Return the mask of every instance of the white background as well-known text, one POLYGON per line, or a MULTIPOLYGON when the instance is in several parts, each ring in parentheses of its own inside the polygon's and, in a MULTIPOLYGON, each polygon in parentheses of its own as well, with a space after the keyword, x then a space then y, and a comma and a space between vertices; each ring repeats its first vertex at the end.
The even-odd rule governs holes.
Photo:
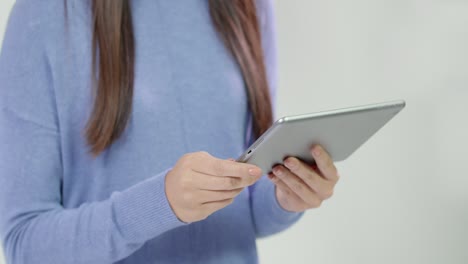
MULTIPOLYGON (((294 0, 284 1, 276 0, 280 55, 280 88, 277 115, 294 114, 396 99, 407 99, 407 108, 349 159, 339 165, 342 176, 334 197, 317 210, 310 211, 299 223, 284 233, 258 241, 261 263, 457 263, 468 263, 468 174, 465 165, 468 159, 468 0, 294 0)), ((12 0, 2 0, 0 4, 0 37, 3 31, 12 0)))

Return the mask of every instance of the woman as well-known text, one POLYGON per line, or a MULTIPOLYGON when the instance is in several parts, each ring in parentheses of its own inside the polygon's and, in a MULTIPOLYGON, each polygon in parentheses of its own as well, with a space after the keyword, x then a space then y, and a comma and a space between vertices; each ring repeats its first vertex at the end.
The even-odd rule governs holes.
POLYGON ((176 1, 150 0, 46 1, 18 0, 11 14, 0 58, 1 109, 0 119, 0 228, 5 254, 10 263, 257 263, 255 239, 283 231, 297 221, 306 209, 317 207, 330 196, 338 177, 335 167, 325 150, 316 145, 311 152, 318 164, 315 169, 291 156, 265 178, 258 167, 228 159, 240 155, 247 146, 270 126, 272 117, 269 86, 274 95, 276 84, 276 63, 272 5, 270 0, 212 0, 176 1))

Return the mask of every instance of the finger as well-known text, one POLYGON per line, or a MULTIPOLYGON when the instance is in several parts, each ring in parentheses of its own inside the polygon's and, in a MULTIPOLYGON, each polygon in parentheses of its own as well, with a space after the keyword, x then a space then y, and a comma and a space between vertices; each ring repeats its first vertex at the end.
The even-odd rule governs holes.
POLYGON ((260 177, 263 174, 260 168, 254 165, 245 163, 235 162, 230 161, 216 158, 206 153, 202 158, 204 159, 199 162, 195 162, 193 170, 201 173, 208 174, 215 176, 245 177, 249 177, 256 176, 260 177))
POLYGON ((288 170, 288 169, 281 165, 278 165, 273 168, 273 174, 280 179, 295 193, 305 202, 311 206, 316 204, 318 197, 316 193, 306 184, 297 176, 288 170))
POLYGON ((200 190, 214 191, 233 190, 243 188, 250 186, 260 179, 260 177, 252 177, 254 176, 246 177, 234 177, 226 176, 222 177, 218 176, 214 176, 209 174, 205 174, 197 172, 194 172, 193 186, 200 190))
POLYGON ((321 146, 317 145, 311 149, 311 153, 317 164, 318 168, 321 172, 324 178, 331 181, 336 182, 339 178, 337 169, 332 159, 328 153, 321 147, 321 146))
POLYGON ((310 168, 315 171, 318 171, 318 168, 316 163, 315 162, 311 164, 306 163, 306 165, 310 168))
POLYGON ((287 169, 298 177, 311 188, 314 192, 318 194, 321 199, 327 199, 331 197, 333 190, 333 186, 330 181, 326 180, 322 177, 307 164, 294 157, 289 157, 283 162, 287 169))
POLYGON ((205 203, 217 201, 221 201, 229 199, 234 198, 240 194, 244 189, 245 188, 238 188, 240 189, 228 190, 209 191, 207 190, 200 190, 200 197, 201 203, 205 203))
POLYGON ((208 214, 210 214, 224 208, 234 202, 234 199, 232 198, 230 199, 228 199, 221 201, 207 202, 209 203, 202 204, 201 209, 202 210, 206 212, 208 214))
POLYGON ((303 211, 308 208, 311 207, 300 197, 287 185, 280 178, 276 177, 273 173, 269 173, 268 177, 275 185, 277 189, 277 191, 282 192, 283 195, 287 197, 288 207, 292 207, 298 211, 303 211))

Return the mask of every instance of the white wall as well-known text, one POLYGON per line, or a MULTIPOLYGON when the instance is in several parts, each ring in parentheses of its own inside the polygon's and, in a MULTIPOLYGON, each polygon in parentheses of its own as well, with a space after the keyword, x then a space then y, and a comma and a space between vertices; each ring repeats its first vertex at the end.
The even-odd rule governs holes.
POLYGON ((468 143, 468 0, 335 0, 321 1, 301 0, 277 1, 281 71, 278 114, 283 115, 400 98, 407 99, 407 108, 348 160, 339 165, 343 177, 337 188, 335 197, 318 210, 312 211, 296 226, 284 233, 259 243, 260 256, 263 263, 468 263, 468 175, 466 168, 468 143))
MULTIPOLYGON (((407 100, 407 108, 347 161, 339 164, 342 177, 334 197, 317 210, 311 211, 295 226, 286 232, 259 242, 260 263, 468 263, 468 174, 463 166, 467 159, 468 135, 468 31, 468 0, 331 0, 325 1, 301 0, 277 1, 281 71, 278 116, 402 98, 407 100)), ((4 25, 12 0, 2 0, 0 4, 0 36, 4 25)))

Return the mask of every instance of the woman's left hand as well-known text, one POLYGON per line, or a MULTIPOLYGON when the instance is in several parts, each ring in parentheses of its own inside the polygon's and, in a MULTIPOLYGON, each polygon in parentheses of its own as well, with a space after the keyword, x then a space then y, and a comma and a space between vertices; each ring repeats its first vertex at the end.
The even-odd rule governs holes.
POLYGON ((308 209, 319 207, 323 201, 331 197, 335 186, 339 178, 338 172, 330 156, 322 147, 317 145, 311 149, 311 154, 315 160, 316 166, 309 165, 294 157, 289 157, 284 161, 284 165, 278 165, 273 168, 273 174, 271 171, 268 176, 272 182, 276 185, 276 196, 281 207, 287 211, 296 212, 302 212, 308 209))

